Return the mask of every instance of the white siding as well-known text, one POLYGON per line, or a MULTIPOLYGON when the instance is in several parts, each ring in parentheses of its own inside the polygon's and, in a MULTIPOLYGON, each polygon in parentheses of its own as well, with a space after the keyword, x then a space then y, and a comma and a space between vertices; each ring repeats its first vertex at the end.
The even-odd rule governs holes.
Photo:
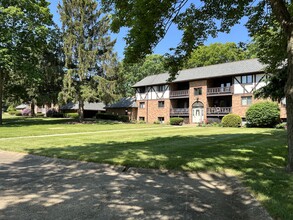
POLYGON ((238 76, 234 78, 234 94, 238 94, 251 93, 257 89, 261 88, 262 87, 266 84, 264 81, 260 82, 260 81, 264 75, 265 74, 255 74, 257 75, 253 75, 253 83, 251 84, 242 84, 238 83, 241 82, 241 76, 238 76))
POLYGON ((136 92, 136 100, 148 100, 165 99, 169 99, 170 93, 170 91, 168 85, 164 85, 164 90, 161 92, 158 91, 158 86, 152 86, 146 87, 146 93, 140 93, 136 92))

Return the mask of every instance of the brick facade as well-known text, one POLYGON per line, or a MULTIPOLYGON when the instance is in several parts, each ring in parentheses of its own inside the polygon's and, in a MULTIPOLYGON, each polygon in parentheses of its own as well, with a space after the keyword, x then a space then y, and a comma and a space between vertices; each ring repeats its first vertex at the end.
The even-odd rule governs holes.
POLYGON ((164 123, 168 123, 170 120, 170 99, 158 99, 156 100, 145 100, 137 101, 138 111, 137 115, 137 119, 138 121, 140 117, 144 117, 146 122, 149 123, 153 123, 157 121, 159 117, 164 117, 164 123), (164 101, 164 107, 159 107, 159 101, 164 101), (140 103, 143 102, 144 102, 145 107, 144 108, 140 108, 140 103))
POLYGON ((110 114, 119 115, 127 115, 129 118, 129 120, 133 121, 137 120, 137 108, 107 108, 106 111, 106 113, 110 114))

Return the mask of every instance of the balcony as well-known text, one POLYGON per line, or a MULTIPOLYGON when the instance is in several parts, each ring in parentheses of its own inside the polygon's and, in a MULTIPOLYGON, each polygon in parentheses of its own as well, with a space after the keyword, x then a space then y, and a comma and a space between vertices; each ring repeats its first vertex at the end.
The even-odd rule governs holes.
POLYGON ((221 87, 207 88, 207 96, 217 96, 222 95, 220 96, 227 95, 232 95, 233 91, 233 87, 231 86, 227 87, 221 87))
POLYGON ((207 116, 223 116, 228 114, 231 113, 232 108, 230 107, 211 107, 207 108, 207 116))
POLYGON ((170 116, 189 116, 189 109, 187 108, 174 108, 170 109, 170 116))
POLYGON ((170 91, 170 99, 179 98, 188 98, 189 96, 189 90, 178 90, 176 91, 170 91))

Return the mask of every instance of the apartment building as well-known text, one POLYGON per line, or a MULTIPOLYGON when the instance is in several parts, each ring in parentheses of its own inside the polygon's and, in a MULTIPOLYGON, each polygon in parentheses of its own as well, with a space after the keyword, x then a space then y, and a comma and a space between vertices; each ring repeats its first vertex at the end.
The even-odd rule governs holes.
MULTIPOLYGON (((175 80, 168 82, 169 74, 167 73, 149 76, 136 83, 133 87, 136 89, 136 100, 138 109, 137 114, 137 120, 145 121, 148 123, 159 121, 163 123, 169 122, 170 117, 183 117, 186 123, 205 123, 209 121, 218 121, 227 114, 232 113, 239 115, 244 119, 246 111, 250 105, 261 100, 255 100, 253 96, 253 92, 265 85, 266 74, 264 72, 264 65, 260 63, 257 59, 250 59, 241 61, 227 63, 183 70, 179 72, 175 80)), ((286 118, 285 103, 280 104, 281 114, 281 118, 286 118)))

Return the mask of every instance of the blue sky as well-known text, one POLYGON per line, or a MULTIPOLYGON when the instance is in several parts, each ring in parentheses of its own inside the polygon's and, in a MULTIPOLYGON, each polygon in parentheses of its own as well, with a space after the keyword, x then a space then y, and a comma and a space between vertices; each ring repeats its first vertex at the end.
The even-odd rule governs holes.
MULTIPOLYGON (((219 42, 224 43, 229 42, 233 42, 237 43, 240 42, 244 42, 248 43, 250 39, 247 30, 243 24, 246 22, 244 18, 241 23, 233 27, 229 34, 220 33, 217 38, 209 38, 205 44, 208 45, 212 43, 219 42)), ((157 46, 154 50, 154 54, 164 54, 168 52, 170 47, 175 47, 180 41, 181 37, 181 33, 173 24, 169 30, 165 37, 157 46)), ((115 50, 118 54, 119 59, 123 59, 123 53, 125 45, 124 37, 126 36, 127 32, 125 28, 118 34, 112 34, 112 38, 117 40, 115 47, 115 50)), ((59 15, 57 11, 57 7, 59 0, 47 0, 51 3, 49 7, 54 17, 54 22, 61 26, 60 22, 59 15)))

